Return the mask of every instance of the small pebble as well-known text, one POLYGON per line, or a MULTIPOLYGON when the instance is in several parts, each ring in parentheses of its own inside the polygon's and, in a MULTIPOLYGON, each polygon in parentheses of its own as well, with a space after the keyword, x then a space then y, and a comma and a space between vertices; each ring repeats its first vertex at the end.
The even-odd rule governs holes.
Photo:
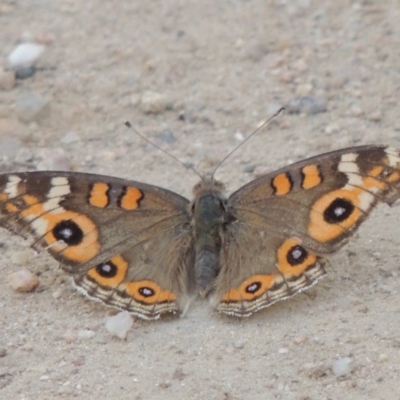
POLYGON ((86 359, 85 361, 85 357, 81 356, 77 358, 73 361, 73 365, 76 366, 81 366, 85 365, 86 359))
POLYGON ((304 72, 308 70, 308 65, 304 59, 299 59, 293 64, 293 68, 297 71, 300 72, 304 72))
POLYGON ((255 170, 256 166, 254 165, 249 165, 243 168, 243 172, 248 173, 253 173, 255 170))
POLYGON ((350 111, 353 116, 359 117, 363 115, 364 113, 361 107, 355 104, 354 104, 350 106, 350 111))
POLYGON ((57 392, 60 396, 64 397, 71 396, 74 394, 75 390, 73 387, 67 386, 62 386, 58 388, 57 392))
POLYGON ((78 338, 81 339, 90 339, 94 337, 95 336, 95 332, 91 330, 87 329, 86 329, 78 332, 78 338))
POLYGON ((69 144, 74 143, 80 140, 80 136, 75 132, 73 131, 69 131, 71 132, 67 132, 65 136, 59 141, 64 144, 69 144))
POLYGON ((235 349, 243 349, 245 344, 246 343, 242 340, 238 340, 236 341, 235 341, 233 346, 234 346, 235 349))
POLYGON ((16 75, 14 71, 7 71, 1 70, 0 73, 0 89, 3 90, 10 90, 15 86, 16 82, 16 75))
POLYGON ((308 337, 304 335, 303 336, 299 336, 294 338, 293 341, 296 344, 300 344, 304 343, 308 341, 308 337))
POLYGON ((161 141, 168 144, 171 144, 176 142, 176 139, 173 132, 170 130, 165 130, 159 134, 156 135, 157 138, 161 141))
POLYGON ((376 112, 372 112, 369 116, 369 120, 373 122, 380 122, 382 119, 382 113, 379 111, 374 111, 376 112))
POLYGON ((42 382, 43 381, 49 380, 49 376, 47 375, 43 375, 39 378, 42 382))
POLYGON ((243 133, 239 132, 236 132, 234 135, 235 139, 241 142, 245 139, 245 135, 244 137, 243 133))
POLYGON ((0 348, 0 358, 2 358, 6 356, 7 354, 7 350, 4 348, 0 348))
POLYGON ((245 50, 248 57, 252 60, 256 62, 260 61, 265 55, 267 52, 267 48, 261 43, 252 43, 247 46, 245 50))
POLYGON ((74 342, 76 338, 73 332, 71 331, 66 331, 63 335, 62 337, 65 342, 68 343, 72 343, 74 342))
POLYGON ((280 348, 278 352, 280 353, 278 354, 286 354, 290 351, 286 348, 280 348))
POLYGON ((106 322, 106 328, 110 334, 119 338, 123 340, 126 339, 128 331, 133 325, 133 319, 131 315, 130 315, 128 311, 122 311, 116 315, 108 318, 106 322))
POLYGON ((308 377, 316 379, 320 378, 325 377, 329 374, 329 367, 325 365, 322 365, 314 363, 305 363, 302 368, 308 377))
POLYGON ((352 370, 352 363, 353 363, 352 359, 348 357, 344 357, 336 360, 332 363, 331 369, 334 375, 339 376, 344 376, 349 374, 352 370))
POLYGON ((63 291, 61 289, 57 289, 52 293, 52 297, 55 299, 58 299, 62 297, 62 295, 63 291))
POLYGON ((235 48, 239 49, 243 48, 244 44, 245 46, 245 41, 243 39, 239 38, 235 41, 234 47, 235 45, 235 48))
POLYGON ((49 114, 50 108, 49 101, 40 95, 35 93, 24 93, 17 98, 15 106, 15 110, 17 115, 20 120, 24 122, 28 122, 37 121, 49 114))
POLYGON ((101 159, 109 161, 115 161, 117 159, 117 155, 115 151, 110 150, 106 150, 101 153, 101 159))
POLYGON ((279 81, 282 83, 289 83, 293 81, 294 77, 292 73, 288 72, 282 72, 279 76, 279 81))
POLYGON ((17 292, 30 292, 34 290, 38 287, 39 283, 38 277, 26 269, 22 269, 18 271, 9 275, 9 282, 12 289, 17 292))
POLYGON ((45 49, 45 46, 39 44, 33 43, 24 43, 18 45, 10 54, 8 57, 8 61, 12 69, 15 71, 33 66, 35 63, 43 53, 45 49))
POLYGON ((379 359, 380 363, 381 362, 387 361, 389 357, 387 356, 389 355, 382 353, 384 354, 380 354, 379 359))
POLYGON ((306 113, 312 115, 324 112, 327 110, 327 105, 324 99, 319 97, 311 96, 302 96, 304 97, 299 97, 292 99, 286 104, 285 108, 287 112, 291 114, 306 113))
POLYGON ((301 84, 296 87, 295 94, 300 97, 308 96, 313 90, 313 85, 308 83, 306 84, 301 84))
POLYGON ((28 67, 24 67, 19 69, 15 71, 16 78, 19 79, 26 79, 34 75, 36 71, 36 67, 34 66, 30 66, 28 67))
POLYGON ((183 372, 182 368, 176 368, 172 376, 172 379, 175 380, 182 381, 187 375, 187 374, 183 372))
POLYGON ((166 110, 172 108, 172 106, 167 97, 163 94, 149 91, 144 93, 141 99, 140 106, 141 111, 147 114, 157 114, 161 113, 166 110))
POLYGON ((340 131, 340 126, 335 123, 333 123, 329 125, 325 128, 325 133, 329 135, 332 134, 336 133, 340 131))
POLYGON ((11 262, 15 264, 20 266, 22 265, 26 265, 28 262, 32 257, 32 252, 28 250, 23 250, 21 251, 16 251, 12 254, 10 258, 11 262))

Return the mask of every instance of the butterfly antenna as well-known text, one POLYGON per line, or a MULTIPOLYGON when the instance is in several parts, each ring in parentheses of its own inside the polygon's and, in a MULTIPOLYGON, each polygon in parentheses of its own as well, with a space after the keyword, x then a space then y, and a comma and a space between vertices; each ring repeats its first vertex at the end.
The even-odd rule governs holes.
POLYGON ((269 118, 264 122, 252 133, 248 136, 241 142, 221 160, 214 170, 211 176, 213 177, 216 172, 221 165, 234 153, 251 138, 266 126, 285 109, 282 107, 277 111, 269 118))
POLYGON ((203 178, 200 173, 196 171, 194 167, 185 163, 173 155, 156 144, 146 137, 133 127, 131 123, 129 121, 125 121, 124 123, 126 127, 130 128, 131 129, 142 139, 149 144, 153 146, 175 161, 182 165, 187 169, 191 170, 192 171, 202 179, 204 179, 203 178))

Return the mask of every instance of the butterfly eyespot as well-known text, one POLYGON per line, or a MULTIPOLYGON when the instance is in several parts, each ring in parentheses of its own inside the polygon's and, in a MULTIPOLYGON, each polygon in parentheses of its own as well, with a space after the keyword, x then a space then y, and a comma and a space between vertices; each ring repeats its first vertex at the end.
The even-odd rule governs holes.
POLYGON ((118 269, 116 265, 110 261, 109 261, 96 265, 96 270, 99 275, 106 278, 112 278, 116 276, 118 271, 118 269))
POLYGON ((301 246, 299 245, 294 245, 288 252, 286 258, 287 258, 287 262, 292 266, 300 265, 301 264, 305 261, 308 256, 308 252, 301 246))
POLYGON ((261 286, 262 286, 261 282, 255 281, 257 282, 253 282, 247 286, 246 287, 245 289, 246 293, 253 294, 260 290, 261 286))
POLYGON ((60 240, 64 241, 68 245, 77 245, 81 243, 83 239, 83 232, 81 228, 77 224, 71 220, 63 220, 56 224, 52 231, 54 236, 56 240, 60 240))
POLYGON ((150 297, 154 296, 155 292, 154 290, 148 287, 140 287, 138 291, 142 296, 147 298, 150 297))
POLYGON ((324 214, 324 220, 329 223, 333 224, 341 222, 345 220, 354 212, 355 206, 349 200, 341 198, 337 198, 332 201, 330 205, 325 209, 324 214))

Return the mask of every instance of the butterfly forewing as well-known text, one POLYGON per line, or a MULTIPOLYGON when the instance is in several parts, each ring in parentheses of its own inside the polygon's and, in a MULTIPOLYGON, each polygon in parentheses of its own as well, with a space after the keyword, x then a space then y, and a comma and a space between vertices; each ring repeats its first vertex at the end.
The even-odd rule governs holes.
POLYGON ((221 271, 214 300, 217 309, 228 314, 244 316, 295 294, 311 286, 325 273, 323 256, 341 248, 379 201, 391 203, 400 197, 400 159, 398 151, 386 147, 364 146, 329 153, 305 160, 261 177, 242 187, 229 198, 228 204, 237 221, 225 230, 221 255, 221 271))
POLYGON ((178 311, 188 288, 187 264, 190 263, 193 238, 190 231, 190 217, 187 210, 189 201, 170 191, 137 182, 97 175, 63 172, 31 172, 0 176, 0 225, 18 234, 31 239, 36 250, 45 249, 62 264, 63 269, 75 276, 75 284, 91 297, 146 318, 155 318, 166 311, 178 311))

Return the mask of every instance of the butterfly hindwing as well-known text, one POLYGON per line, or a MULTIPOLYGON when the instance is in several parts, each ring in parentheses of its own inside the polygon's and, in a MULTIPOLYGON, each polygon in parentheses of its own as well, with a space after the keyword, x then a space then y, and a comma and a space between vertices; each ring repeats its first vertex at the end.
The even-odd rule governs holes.
POLYGON ((221 271, 217 280, 214 301, 218 310, 228 314, 244 316, 291 296, 313 285, 324 273, 324 256, 339 249, 355 231, 379 201, 390 204, 400 197, 400 156, 398 151, 390 148, 371 146, 362 146, 320 155, 300 162, 254 180, 237 191, 228 200, 228 204, 237 221, 225 230, 221 254, 221 271))

